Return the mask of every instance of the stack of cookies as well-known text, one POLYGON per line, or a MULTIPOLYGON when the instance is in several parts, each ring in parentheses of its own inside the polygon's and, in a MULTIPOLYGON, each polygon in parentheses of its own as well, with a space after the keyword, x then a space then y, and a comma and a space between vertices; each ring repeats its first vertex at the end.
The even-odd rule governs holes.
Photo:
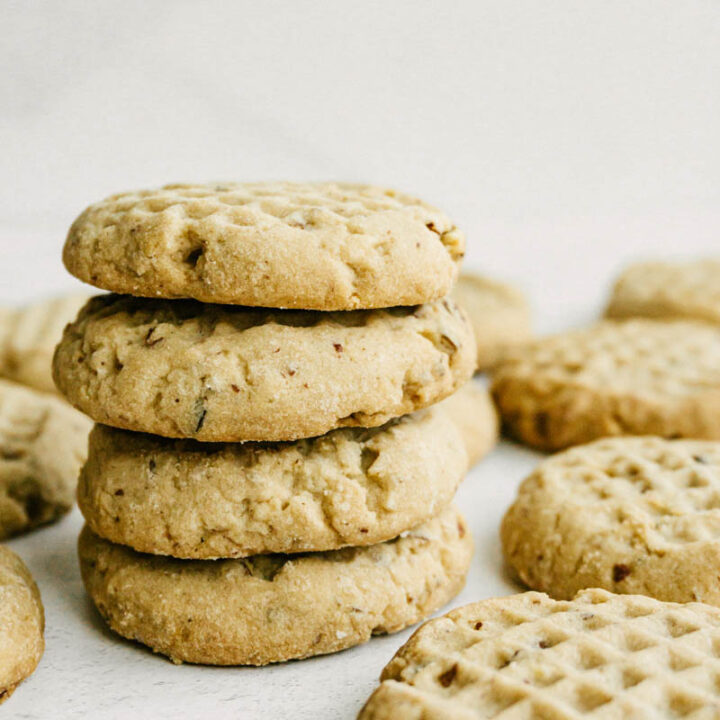
POLYGON ((54 381, 68 400, 96 421, 77 495, 86 521, 79 547, 83 580, 98 609, 117 633, 144 643, 178 662, 257 665, 336 651, 416 622, 446 603, 462 588, 473 548, 464 520, 449 503, 468 465, 461 431, 438 403, 466 382, 474 370, 476 350, 468 320, 448 296, 465 246, 462 235, 441 212, 411 197, 373 187, 327 184, 260 184, 171 186, 115 196, 88 208, 72 225, 63 255, 66 266, 77 278, 115 293, 92 298, 66 330, 54 357, 54 381))

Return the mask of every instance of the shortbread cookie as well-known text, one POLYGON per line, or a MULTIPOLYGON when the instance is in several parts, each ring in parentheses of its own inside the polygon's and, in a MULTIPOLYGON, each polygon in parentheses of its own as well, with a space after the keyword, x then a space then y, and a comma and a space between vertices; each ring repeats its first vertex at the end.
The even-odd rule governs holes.
POLYGON ((465 315, 448 299, 417 307, 345 313, 325 313, 225 307, 186 301, 149 300, 110 295, 93 299, 67 329, 55 355, 55 378, 59 388, 73 404, 98 422, 117 427, 172 437, 187 437, 205 441, 280 441, 316 436, 342 426, 376 426, 442 399, 466 381, 473 371, 474 357, 472 331, 465 315))
POLYGON ((553 450, 611 435, 650 435, 712 439, 720 439, 720 333, 710 326, 687 322, 660 322, 639 319, 622 322, 604 322, 590 328, 542 339, 513 351, 497 366, 493 375, 492 392, 506 429, 516 438, 539 449, 553 450))
POLYGON ((130 432, 99 425, 91 432, 88 461, 82 472, 78 490, 78 503, 91 529, 105 539, 130 546, 139 551, 185 558, 243 557, 256 554, 330 550, 348 546, 368 545, 388 540, 436 515, 448 505, 468 466, 461 431, 435 406, 372 429, 346 428, 312 439, 280 444, 251 443, 209 444, 130 432))
POLYGON ((6 700, 21 682, 27 678, 35 669, 44 651, 44 613, 39 591, 27 568, 20 558, 8 548, 0 546, 0 703, 6 700))
POLYGON ((43 301, 16 309, 0 308, 0 376, 42 391, 55 393, 56 389, 52 379, 52 360, 54 349, 61 337, 65 325, 75 319, 78 312, 88 299, 88 295, 70 295, 43 301))
POLYGON ((461 274, 453 291, 453 295, 460 305, 469 315, 473 328, 477 345, 477 369, 481 371, 493 366, 508 348, 528 341, 531 337, 530 310, 525 297, 516 289, 506 284, 481 276, 469 273, 461 274))
POLYGON ((517 498, 503 520, 501 535, 505 556, 524 582, 534 589, 545 591, 557 598, 570 598, 581 588, 600 587, 617 592, 647 594, 663 600, 686 602, 696 600, 720 606, 720 442, 634 438, 606 438, 584 446, 576 447, 545 460, 521 486, 517 498))
POLYGON ((633 265, 626 269, 616 281, 606 313, 607 317, 622 318, 638 316, 665 319, 693 319, 720 324, 720 259, 686 263, 650 262, 633 265))
POLYGON ((436 518, 394 540, 366 547, 299 555, 268 555, 239 560, 182 560, 136 553, 131 549, 102 540, 86 527, 80 536, 79 547, 82 574, 88 592, 111 628, 122 636, 140 641, 176 661, 221 665, 258 665, 338 651, 368 640, 372 634, 395 632, 420 620, 446 603, 463 587, 472 552, 472 541, 461 516, 451 507, 436 518))
POLYGON ((67 270, 81 280, 105 289, 138 296, 198 299, 202 302, 317 310, 345 310, 421 304, 445 296, 454 282, 465 245, 463 235, 442 212, 417 199, 392 190, 360 185, 328 183, 228 183, 203 185, 177 185, 116 195, 87 208, 70 228, 63 257, 67 270))
POLYGON ((720 691, 719 684, 720 610, 698 603, 678 605, 640 596, 615 595, 598 589, 582 591, 572 601, 556 601, 540 593, 532 592, 480 601, 460 608, 422 625, 382 671, 381 684, 360 713, 360 720, 449 720, 508 719, 580 720, 589 717, 604 720, 659 718, 720 718, 720 691))
POLYGON ((86 454, 87 436, 91 425, 89 421, 58 398, 0 380, 0 538, 6 538, 56 520, 72 507, 78 474, 86 454))
POLYGON ((489 393, 482 385, 474 381, 470 381, 464 385, 456 392, 442 402, 440 406, 450 417, 462 434, 470 468, 474 465, 494 447, 498 439, 498 422, 497 413, 489 393))

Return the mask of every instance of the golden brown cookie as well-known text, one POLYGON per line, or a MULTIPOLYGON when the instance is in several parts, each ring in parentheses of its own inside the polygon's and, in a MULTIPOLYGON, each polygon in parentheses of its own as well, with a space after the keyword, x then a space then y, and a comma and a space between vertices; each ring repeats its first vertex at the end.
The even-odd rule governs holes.
POLYGON ((600 587, 620 593, 642 593, 664 600, 680 602, 699 601, 720 606, 720 442, 629 437, 604 439, 562 452, 542 462, 520 487, 517 498, 503 520, 501 535, 505 556, 524 582, 557 598, 570 598, 581 588, 600 587))
POLYGON ((477 345, 477 369, 483 371, 493 366, 507 349, 528 341, 531 337, 530 309, 526 299, 517 289, 504 283, 471 273, 465 272, 460 275, 452 294, 459 304, 468 314, 472 324, 477 345))
POLYGON ((87 437, 90 427, 90 421, 58 398, 4 381, 0 380, 0 540, 56 520, 67 512, 73 504, 78 473, 86 455, 87 437))
POLYGON ((463 235, 442 212, 417 199, 390 189, 335 183, 284 183, 230 183, 199 185, 176 185, 115 195, 89 207, 72 224, 62 257, 68 270, 79 279, 105 289, 137 296, 198 299, 203 302, 330 311, 412 305, 439 299, 451 290, 465 246, 463 235))
POLYGON ((446 603, 463 587, 472 552, 472 541, 461 516, 451 507, 441 515, 394 540, 366 547, 299 555, 269 555, 230 560, 181 560, 137 553, 128 548, 102 540, 85 527, 79 541, 81 569, 86 589, 114 632, 145 644, 175 661, 217 665, 259 665, 339 651, 368 640, 371 635, 395 632, 420 620, 446 603))
POLYGON ((44 611, 38 589, 27 568, 20 558, 8 548, 0 546, 0 704, 8 699, 19 684, 33 673, 44 651, 44 611))
POLYGON ((467 453, 470 468, 482 459, 494 447, 498 440, 499 424, 496 410, 488 392, 480 383, 470 380, 452 395, 441 402, 439 406, 446 412, 461 432, 467 453))
POLYGON ((555 450, 610 435, 650 435, 710 439, 720 439, 720 335, 715 328, 700 323, 666 322, 639 319, 622 322, 604 322, 589 328, 544 338, 509 352, 493 373, 491 389, 506 430, 514 437, 538 449, 555 450))
POLYGON ((379 686, 359 715, 360 720, 476 720, 480 718, 510 720, 605 720, 663 718, 720 718, 720 690, 717 680, 720 669, 720 609, 697 603, 678 605, 640 596, 616 595, 597 589, 580 592, 572 601, 556 601, 536 591, 485 600, 462 607, 421 626, 384 669, 379 686))
POLYGON ((317 436, 339 427, 378 426, 393 418, 427 406, 449 395, 472 375, 474 356, 472 331, 465 316, 449 298, 413 308, 335 313, 281 311, 200 304, 193 301, 150 300, 110 295, 91 299, 75 323, 68 326, 55 354, 54 367, 57 385, 70 402, 98 422, 122 428, 171 437, 188 437, 203 441, 278 441, 317 436))
POLYGON ((256 554, 330 550, 350 545, 363 546, 385 541, 433 517, 447 506, 466 471, 467 458, 460 432, 445 414, 433 406, 372 429, 346 428, 319 437, 287 443, 200 443, 190 440, 174 440, 97 425, 90 436, 89 457, 79 480, 78 503, 91 529, 103 538, 132 547, 139 551, 185 558, 243 557, 256 554))
POLYGON ((0 376, 45 392, 57 393, 52 378, 52 359, 55 347, 61 337, 65 325, 75 319, 78 312, 88 299, 88 295, 69 295, 42 301, 16 309, 0 308, 0 376))
POLYGON ((720 324, 720 260, 705 259, 687 263, 675 262, 649 262, 636 264, 627 268, 616 281, 606 313, 609 318, 624 318, 640 316, 663 319, 691 319, 720 324))

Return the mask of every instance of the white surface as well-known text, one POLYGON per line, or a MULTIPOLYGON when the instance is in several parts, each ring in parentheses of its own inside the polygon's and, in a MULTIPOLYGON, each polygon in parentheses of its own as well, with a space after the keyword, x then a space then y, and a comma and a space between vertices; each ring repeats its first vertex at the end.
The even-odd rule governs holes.
MULTIPOLYGON (((401 2, 164 2, 149 0, 26 3, 5 1, 0 56, 0 258, 0 302, 13 303, 76 287, 58 262, 62 240, 70 220, 89 202, 117 190, 176 180, 283 178, 335 178, 378 182, 414 191, 446 209, 469 234, 468 265, 515 281, 530 295, 541 332, 585 322, 597 312, 613 273, 632 257, 720 252, 720 43, 720 5, 714 0, 650 0, 401 2)), ((1 709, 3 717, 34 718, 286 718, 319 720, 354 717, 383 667, 409 631, 333 656, 261 669, 178 667, 106 632, 82 592, 75 556, 78 513, 56 525, 10 543, 25 559, 39 582, 47 608, 47 650, 38 670, 1 709)), ((518 483, 536 462, 535 454, 505 443, 471 474, 457 495, 477 542, 469 583, 454 605, 514 589, 503 573, 497 537, 498 522, 518 483)))

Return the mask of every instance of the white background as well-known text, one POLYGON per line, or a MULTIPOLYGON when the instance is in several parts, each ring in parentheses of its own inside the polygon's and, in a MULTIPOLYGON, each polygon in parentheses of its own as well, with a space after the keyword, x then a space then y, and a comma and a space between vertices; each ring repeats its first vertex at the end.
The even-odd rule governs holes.
MULTIPOLYGON (((716 0, 513 0, 450 2, 169 1, 0 2, 0 302, 15 303, 74 287, 58 261, 66 227, 85 205, 114 191, 174 181, 241 179, 342 179, 380 183, 417 193, 446 210, 468 234, 468 266, 515 281, 531 296, 538 330, 547 331, 587 321, 599 310, 614 272, 630 259, 646 256, 720 254, 720 3, 716 0)), ((178 667, 107 634, 84 598, 76 568, 73 543, 81 520, 77 516, 11 544, 25 557, 39 581, 48 610, 48 649, 38 671, 1 710, 7 717, 145 717, 352 718, 406 632, 336 656, 258 670, 178 667)), ((471 475, 458 496, 476 537, 477 552, 463 602, 510 590, 499 557, 496 526, 520 479, 536 461, 532 453, 506 445, 471 475)))

